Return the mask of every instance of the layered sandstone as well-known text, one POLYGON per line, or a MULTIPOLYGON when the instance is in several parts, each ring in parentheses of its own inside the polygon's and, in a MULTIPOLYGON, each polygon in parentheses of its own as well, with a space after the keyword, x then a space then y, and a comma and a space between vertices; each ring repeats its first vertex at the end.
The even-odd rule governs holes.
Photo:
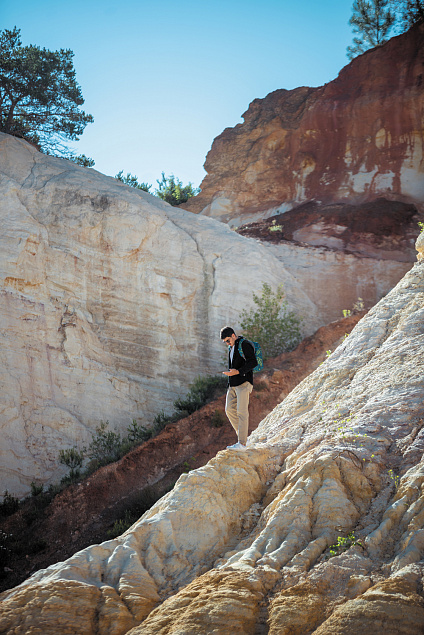
POLYGON ((262 283, 284 284, 289 305, 305 317, 303 327, 308 335, 326 321, 281 262, 257 242, 240 236, 219 222, 171 207, 152 195, 125 186, 114 179, 63 160, 41 154, 30 145, 7 135, 0 134, 0 208, 2 228, 0 239, 0 409, 1 447, 0 488, 18 496, 28 494, 31 482, 48 483, 57 481, 63 473, 58 466, 59 449, 87 445, 96 426, 108 419, 112 429, 124 431, 133 419, 148 426, 159 411, 168 410, 196 376, 219 371, 222 365, 222 344, 219 339, 219 328, 228 322, 237 325, 240 309, 252 305, 252 291, 260 292, 262 283))
POLYGON ((358 57, 342 70, 336 79, 321 87, 315 88, 300 87, 293 90, 276 90, 264 98, 253 100, 244 116, 244 123, 225 130, 214 142, 205 162, 207 175, 201 185, 201 193, 186 204, 186 209, 208 215, 234 225, 238 225, 293 208, 297 204, 313 200, 325 203, 347 202, 355 204, 371 200, 381 195, 391 199, 414 203, 422 207, 424 200, 423 138, 422 112, 424 105, 423 78, 424 49, 423 44, 424 22, 385 44, 358 57))
MULTIPOLYGON (((91 634, 160 634, 237 633, 306 634, 313 631, 321 635, 362 633, 419 635, 424 627, 424 465, 423 461, 424 399, 424 264, 421 259, 396 287, 366 315, 333 354, 260 423, 246 452, 222 451, 205 466, 182 476, 173 489, 119 538, 84 550, 65 561, 38 573, 18 587, 1 595, 0 633, 91 634)), ((422 255, 422 238, 416 246, 422 255)))

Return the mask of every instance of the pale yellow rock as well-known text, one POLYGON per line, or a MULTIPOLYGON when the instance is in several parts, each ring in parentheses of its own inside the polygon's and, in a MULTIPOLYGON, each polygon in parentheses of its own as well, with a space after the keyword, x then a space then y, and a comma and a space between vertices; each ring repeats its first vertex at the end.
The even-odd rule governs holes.
POLYGON ((314 628, 317 635, 370 633, 419 635, 424 629, 424 600, 422 590, 424 550, 424 473, 423 452, 424 354, 424 262, 417 262, 397 286, 368 313, 330 357, 260 423, 246 452, 224 450, 205 466, 181 477, 175 487, 120 538, 87 548, 66 561, 35 574, 24 583, 0 596, 0 633, 53 633, 60 618, 64 633, 122 635, 133 627, 133 633, 167 633, 175 635, 253 633, 269 628, 271 633, 306 633, 314 628))
POLYGON ((306 632, 311 631, 320 624, 325 614, 326 607, 325 588, 320 591, 308 583, 304 582, 278 594, 273 599, 269 608, 269 635, 302 635, 306 632))
POLYGON ((200 577, 176 595, 164 602, 159 609, 152 612, 142 625, 130 631, 130 635, 175 635, 179 634, 192 635, 219 633, 225 633, 246 634, 254 631, 259 612, 259 604, 265 594, 265 588, 259 578, 243 572, 223 571, 212 571, 200 577))
POLYGON ((380 583, 372 587, 359 598, 348 602, 334 611, 330 618, 314 631, 317 635, 356 635, 360 633, 372 633, 376 635, 417 635, 423 632, 424 626, 424 599, 417 591, 417 585, 400 580, 392 579, 380 583))

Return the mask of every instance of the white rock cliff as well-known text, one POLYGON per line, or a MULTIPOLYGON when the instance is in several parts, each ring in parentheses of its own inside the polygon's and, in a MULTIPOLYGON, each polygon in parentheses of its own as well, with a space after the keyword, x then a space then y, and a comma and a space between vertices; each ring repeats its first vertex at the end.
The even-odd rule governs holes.
POLYGON ((20 586, 1 595, 0 634, 81 634, 184 635, 268 632, 272 635, 316 633, 320 635, 370 633, 390 635, 401 633, 416 635, 424 630, 424 459, 424 276, 423 245, 421 236, 417 244, 421 260, 361 321, 333 354, 264 419, 251 438, 255 443, 246 452, 222 451, 206 466, 181 477, 174 488, 120 538, 82 550, 67 561, 38 572, 20 586))
POLYGON ((63 160, 40 154, 31 145, 0 133, 0 209, 2 230, 0 237, 0 419, 1 441, 0 493, 6 489, 19 496, 29 493, 31 481, 46 483, 57 481, 61 475, 57 457, 61 448, 86 445, 99 421, 109 420, 112 428, 124 431, 134 418, 147 425, 160 410, 169 410, 176 397, 186 392, 188 384, 198 375, 220 370, 222 363, 222 344, 219 339, 219 328, 227 323, 236 324, 241 308, 252 303, 252 291, 260 292, 262 282, 284 284, 289 304, 305 317, 304 332, 311 333, 325 320, 282 263, 256 241, 239 236, 220 223, 165 204, 156 197, 121 184, 117 180, 63 160))

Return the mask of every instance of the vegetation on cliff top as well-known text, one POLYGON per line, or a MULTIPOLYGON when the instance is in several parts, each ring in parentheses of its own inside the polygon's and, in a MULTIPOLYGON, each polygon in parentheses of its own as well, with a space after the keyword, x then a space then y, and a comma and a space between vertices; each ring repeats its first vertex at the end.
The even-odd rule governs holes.
POLYGON ((354 0, 352 8, 352 15, 349 22, 355 35, 353 39, 353 45, 347 46, 347 55, 350 60, 370 49, 381 45, 388 41, 390 32, 394 29, 399 33, 406 31, 418 21, 424 19, 424 0, 354 0))
POLYGON ((80 87, 77 82, 73 61, 74 54, 69 48, 53 51, 33 45, 21 46, 20 29, 16 27, 11 30, 6 29, 0 32, 0 131, 22 137, 38 145, 44 152, 68 156, 72 155, 66 146, 65 140, 77 140, 84 130, 87 124, 93 122, 93 116, 81 110, 84 99, 80 87))

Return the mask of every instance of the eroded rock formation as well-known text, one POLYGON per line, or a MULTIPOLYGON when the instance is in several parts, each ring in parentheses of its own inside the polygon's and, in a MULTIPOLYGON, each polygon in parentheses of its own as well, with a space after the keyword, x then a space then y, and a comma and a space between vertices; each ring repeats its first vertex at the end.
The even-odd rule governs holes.
POLYGON ((342 70, 336 79, 321 87, 315 88, 300 87, 293 90, 276 90, 264 98, 253 100, 244 116, 244 123, 225 130, 214 142, 205 162, 207 175, 201 185, 201 193, 184 205, 187 209, 214 217, 237 226, 289 209, 302 202, 313 200, 327 204, 343 201, 355 204, 371 200, 380 195, 396 200, 424 205, 423 134, 422 114, 424 103, 423 80, 424 49, 423 44, 424 22, 385 44, 358 57, 342 70))
POLYGON ((1 444, 0 490, 20 496, 29 493, 31 481, 46 483, 57 481, 63 473, 58 468, 59 449, 89 444, 92 430, 102 421, 109 420, 112 428, 124 431, 134 418, 147 426, 158 412, 169 409, 176 397, 184 393, 195 376, 221 369, 223 355, 218 328, 227 323, 236 324, 241 308, 252 303, 252 291, 260 292, 264 280, 274 286, 283 282, 289 304, 305 317, 304 330, 309 334, 326 321, 281 262, 258 243, 240 236, 220 223, 167 205, 159 199, 74 163, 41 154, 30 145, 7 135, 0 134, 0 208, 2 228, 0 239, 0 380, 1 388, 0 411, 1 444))
MULTIPOLYGON (((140 634, 257 633, 266 622, 270 635, 316 633, 320 635, 365 633, 418 635, 424 629, 424 465, 422 457, 424 444, 424 263, 422 258, 394 289, 369 312, 331 356, 264 419, 252 436, 252 444, 246 452, 223 451, 205 466, 181 477, 174 488, 120 538, 83 550, 65 562, 37 573, 23 584, 1 596, 0 632, 14 635, 19 633, 72 634, 140 634)), ((417 245, 422 256, 422 238, 417 245)))

